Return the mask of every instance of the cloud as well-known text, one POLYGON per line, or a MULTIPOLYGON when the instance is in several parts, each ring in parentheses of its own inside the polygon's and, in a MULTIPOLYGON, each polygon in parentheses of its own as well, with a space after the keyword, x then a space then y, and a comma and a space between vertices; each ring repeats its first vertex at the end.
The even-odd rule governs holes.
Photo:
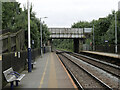
MULTIPOLYGON (((94 19, 98 19, 100 17, 104 17, 108 15, 108 14, 112 12, 111 11, 115 9, 116 11, 118 7, 118 1, 120 0, 29 0, 33 3, 34 7, 33 10, 35 11, 37 15, 35 16, 40 17, 47 16, 48 18, 43 20, 48 24, 48 26, 52 27, 52 26, 56 27, 57 26, 71 27, 71 24, 78 21, 82 20, 86 21, 90 21, 94 19)), ((26 3, 25 1, 27 0, 17 0, 22 3, 22 5, 26 3)))

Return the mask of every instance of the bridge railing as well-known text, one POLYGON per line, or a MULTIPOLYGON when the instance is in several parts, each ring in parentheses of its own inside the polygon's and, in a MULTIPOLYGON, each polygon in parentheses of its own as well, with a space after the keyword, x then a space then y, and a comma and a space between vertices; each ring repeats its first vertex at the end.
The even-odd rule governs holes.
POLYGON ((92 28, 51 28, 47 29, 49 30, 51 34, 50 37, 53 38, 85 38, 85 35, 90 34, 92 30, 92 28))

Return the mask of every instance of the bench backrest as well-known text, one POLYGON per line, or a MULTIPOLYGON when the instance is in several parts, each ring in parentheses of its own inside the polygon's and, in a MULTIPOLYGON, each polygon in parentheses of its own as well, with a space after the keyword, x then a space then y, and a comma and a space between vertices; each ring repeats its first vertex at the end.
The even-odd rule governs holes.
POLYGON ((12 67, 6 70, 3 72, 6 79, 7 81, 10 80, 14 76, 9 74, 10 72, 13 72, 13 68, 12 67), (8 75, 9 74, 9 75, 8 75))

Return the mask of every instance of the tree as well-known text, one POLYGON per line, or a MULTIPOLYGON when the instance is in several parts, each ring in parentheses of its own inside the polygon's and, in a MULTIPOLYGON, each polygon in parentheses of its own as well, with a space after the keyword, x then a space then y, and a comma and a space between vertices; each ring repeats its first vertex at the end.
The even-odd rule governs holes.
POLYGON ((15 17, 16 15, 20 15, 22 11, 22 9, 20 7, 20 3, 16 2, 3 2, 2 5, 2 28, 5 29, 11 29, 11 31, 14 26, 15 22, 15 17))
MULTIPOLYGON (((23 30, 25 31, 25 45, 27 48, 28 44, 28 16, 27 12, 28 14, 27 10, 28 11, 24 6, 24 10, 22 11, 21 7, 20 9, 20 4, 17 2, 5 2, 7 3, 3 3, 2 17, 3 23, 2 21, 3 29, 4 29, 8 30, 9 28, 10 32, 16 32, 22 29, 23 30)), ((40 46, 40 20, 35 16, 35 12, 33 12, 33 8, 31 3, 30 12, 30 21, 31 27, 30 25, 31 31, 31 43, 33 39, 34 41, 34 45, 32 45, 32 48, 39 48, 40 46)), ((48 40, 49 36, 50 35, 48 30, 47 25, 46 25, 42 23, 43 31, 43 41, 44 43, 48 42, 45 40, 48 40)))
MULTIPOLYGON (((109 42, 109 44, 114 44, 115 42, 115 35, 114 37, 115 33, 115 11, 111 11, 113 12, 107 16, 103 18, 99 18, 98 20, 94 20, 90 22, 82 21, 75 23, 71 26, 74 28, 82 28, 87 27, 85 28, 90 27, 92 27, 93 23, 94 25, 95 39, 95 45, 101 45, 105 44, 105 40, 108 40, 109 42)), ((118 21, 117 19, 118 23, 117 24, 118 28, 117 26, 118 30, 118 36, 120 33, 120 11, 118 11, 117 14, 118 21)), ((88 38, 90 39, 87 39, 86 43, 90 43, 88 42, 92 41, 92 38, 88 38)), ((118 44, 120 44, 120 38, 118 38, 118 44)))
POLYGON ((89 22, 85 21, 80 21, 78 22, 73 24, 72 27, 73 28, 90 28, 91 26, 91 24, 89 22))
POLYGON ((58 49, 62 49, 66 50, 73 51, 73 39, 54 39, 53 42, 53 46, 58 49))

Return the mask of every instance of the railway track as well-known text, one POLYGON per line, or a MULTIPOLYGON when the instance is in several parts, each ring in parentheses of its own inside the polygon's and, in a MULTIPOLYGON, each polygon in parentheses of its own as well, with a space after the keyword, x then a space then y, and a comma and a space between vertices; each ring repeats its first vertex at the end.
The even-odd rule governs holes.
POLYGON ((74 77, 76 81, 77 83, 78 81, 79 88, 84 89, 88 88, 97 89, 103 89, 112 90, 112 87, 111 87, 95 76, 90 72, 86 69, 82 67, 82 66, 75 62, 71 59, 69 58, 64 54, 58 54, 59 57, 62 61, 66 67, 72 74, 74 77))
POLYGON ((105 62, 97 59, 91 58, 91 57, 80 54, 75 53, 71 53, 69 54, 81 60, 83 60, 83 61, 88 63, 103 70, 119 78, 120 78, 120 67, 116 65, 105 62))

